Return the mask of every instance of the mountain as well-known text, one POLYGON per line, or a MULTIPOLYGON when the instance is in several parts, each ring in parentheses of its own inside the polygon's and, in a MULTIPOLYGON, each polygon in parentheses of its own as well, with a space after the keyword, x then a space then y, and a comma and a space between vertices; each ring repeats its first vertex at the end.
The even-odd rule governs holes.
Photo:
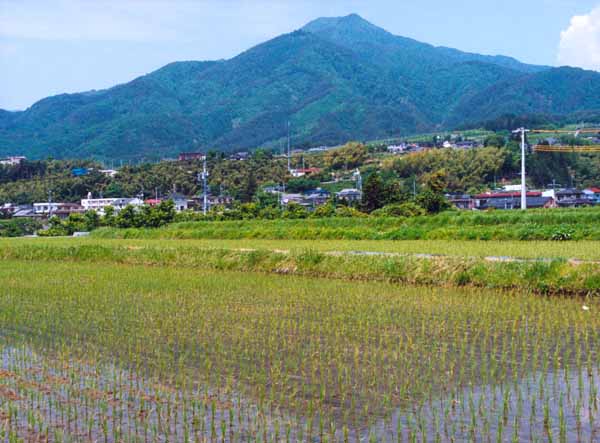
POLYGON ((289 119, 294 145, 341 143, 351 139, 374 139, 445 128, 493 118, 507 112, 566 114, 580 111, 600 109, 600 74, 571 68, 553 68, 525 64, 509 57, 473 54, 443 47, 436 47, 407 38, 393 35, 356 15, 317 19, 299 30, 270 40, 228 60, 175 62, 130 82, 105 90, 48 97, 21 112, 0 111, 0 155, 23 154, 32 158, 51 157, 62 158, 93 157, 103 159, 153 159, 176 155, 180 151, 216 149, 230 151, 266 146, 279 147, 285 142, 289 119))

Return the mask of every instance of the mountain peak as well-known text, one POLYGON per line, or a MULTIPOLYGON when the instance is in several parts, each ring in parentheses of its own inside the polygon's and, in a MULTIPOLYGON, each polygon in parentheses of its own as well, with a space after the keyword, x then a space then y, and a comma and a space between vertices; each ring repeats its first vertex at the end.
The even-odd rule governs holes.
POLYGON ((301 29, 305 31, 316 34, 321 34, 327 32, 351 32, 361 34, 373 35, 373 33, 378 33, 389 34, 384 30, 374 25, 357 14, 353 13, 346 16, 338 17, 326 17, 318 18, 310 22, 301 29))

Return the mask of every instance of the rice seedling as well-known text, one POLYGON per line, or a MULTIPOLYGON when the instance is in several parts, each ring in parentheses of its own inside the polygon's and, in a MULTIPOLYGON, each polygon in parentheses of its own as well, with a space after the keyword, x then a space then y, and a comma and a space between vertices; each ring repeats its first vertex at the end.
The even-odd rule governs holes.
MULTIPOLYGON (((247 273, 97 262, 19 261, 0 261, 0 362, 0 428, 5 441, 102 441, 106 442, 195 441, 455 441, 594 440, 598 427, 598 349, 600 330, 597 301, 470 288, 452 289, 247 273)), ((306 260, 320 262, 312 254, 306 260)))

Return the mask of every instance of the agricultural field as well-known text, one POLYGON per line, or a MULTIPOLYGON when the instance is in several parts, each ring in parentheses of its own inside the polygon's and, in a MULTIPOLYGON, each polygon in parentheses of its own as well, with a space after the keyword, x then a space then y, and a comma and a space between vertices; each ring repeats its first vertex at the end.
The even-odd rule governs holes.
POLYGON ((258 219, 219 221, 215 220, 174 223, 158 229, 131 228, 127 229, 103 228, 94 232, 94 236, 104 238, 149 239, 265 239, 298 240, 473 240, 523 241, 544 240, 558 241, 573 240, 600 240, 600 208, 548 210, 471 212, 465 211, 449 211, 434 215, 407 217, 346 217, 266 220, 258 219))
POLYGON ((600 303, 593 298, 539 296, 522 290, 500 291, 477 288, 440 288, 369 281, 363 282, 194 268, 57 260, 5 260, 0 261, 0 317, 2 368, 0 375, 0 424, 5 441, 104 441, 108 442, 197 441, 597 441, 600 428, 598 405, 598 346, 600 338, 600 303))
POLYGON ((310 250, 328 253, 343 252, 347 253, 364 254, 434 255, 462 257, 490 257, 524 259, 574 259, 584 261, 600 261, 600 241, 575 241, 567 242, 545 241, 523 241, 417 240, 394 241, 386 240, 293 240, 244 238, 240 239, 201 239, 197 240, 141 239, 108 239, 92 237, 90 238, 42 238, 0 239, 0 246, 64 247, 79 246, 97 246, 125 248, 147 248, 206 249, 287 251, 302 251, 310 250))
POLYGON ((600 295, 600 264, 597 241, 564 242, 491 242, 407 241, 402 242, 380 241, 292 241, 251 239, 231 240, 157 240, 73 238, 0 239, 0 259, 26 261, 33 264, 43 261, 95 263, 100 266, 115 263, 153 267, 167 267, 195 269, 206 269, 295 275, 351 281, 385 281, 403 285, 417 285, 515 289, 545 294, 592 296, 600 295))

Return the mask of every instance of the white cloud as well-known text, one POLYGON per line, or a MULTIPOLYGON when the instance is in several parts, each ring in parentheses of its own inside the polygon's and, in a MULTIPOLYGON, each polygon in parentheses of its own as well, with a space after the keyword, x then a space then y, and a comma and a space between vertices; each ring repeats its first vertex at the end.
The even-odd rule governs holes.
POLYGON ((579 16, 572 17, 569 28, 561 32, 559 48, 557 57, 559 64, 575 66, 600 71, 600 5, 588 14, 579 16))

